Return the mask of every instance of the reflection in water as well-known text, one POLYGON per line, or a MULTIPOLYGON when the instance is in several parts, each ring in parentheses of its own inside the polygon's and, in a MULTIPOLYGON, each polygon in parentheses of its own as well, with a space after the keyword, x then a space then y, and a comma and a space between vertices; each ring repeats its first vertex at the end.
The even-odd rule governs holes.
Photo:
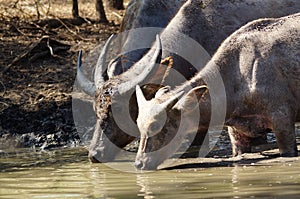
POLYGON ((106 183, 107 185, 106 178, 106 174, 105 172, 101 172, 101 170, 99 170, 99 167, 93 167, 95 168, 90 168, 89 174, 90 172, 89 181, 91 184, 92 185, 88 188, 90 189, 89 191, 91 195, 91 196, 96 195, 98 195, 98 197, 105 198, 106 198, 108 194, 107 195, 107 190, 106 183))
MULTIPOLYGON (((216 198, 271 197, 277 196, 283 198, 298 197, 300 193, 299 187, 300 183, 300 160, 294 158, 293 161, 288 162, 287 159, 277 158, 271 161, 270 160, 253 165, 237 165, 229 167, 223 166, 208 166, 201 168, 201 164, 196 167, 191 167, 184 169, 162 170, 154 172, 144 172, 130 173, 112 169, 107 165, 89 163, 86 157, 86 151, 78 148, 73 149, 68 149, 58 150, 47 153, 37 153, 25 151, 21 151, 17 153, 0 153, 0 198, 122 198, 126 199, 131 198, 203 198, 216 198)), ((124 161, 114 163, 121 167, 127 168, 133 164, 124 161)))
POLYGON ((137 185, 141 187, 140 191, 138 192, 141 192, 137 195, 140 196, 141 196, 146 199, 150 199, 155 198, 155 197, 152 191, 151 190, 151 184, 149 187, 149 176, 141 174, 137 174, 136 176, 137 180, 135 181, 137 181, 137 185))
POLYGON ((239 183, 238 176, 238 171, 237 167, 239 166, 234 166, 231 172, 232 174, 232 184, 231 182, 233 195, 234 198, 238 198, 239 192, 238 181, 239 183))

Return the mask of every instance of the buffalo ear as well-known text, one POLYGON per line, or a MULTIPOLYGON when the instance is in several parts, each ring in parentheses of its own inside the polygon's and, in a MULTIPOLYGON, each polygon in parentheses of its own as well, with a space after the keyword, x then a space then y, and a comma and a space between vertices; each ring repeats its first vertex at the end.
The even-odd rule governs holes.
POLYGON ((178 109, 183 110, 189 112, 195 109, 199 105, 199 101, 208 91, 208 87, 205 85, 201 85, 203 86, 199 86, 192 89, 177 103, 175 107, 178 109))
POLYGON ((162 86, 158 84, 145 84, 147 85, 143 85, 141 88, 144 94, 144 97, 148 100, 150 100, 155 97, 155 96, 157 92, 162 86))
POLYGON ((144 105, 148 102, 147 101, 139 85, 136 85, 136 95, 138 107, 140 108, 144 106, 146 106, 144 105))
POLYGON ((206 85, 202 85, 197 87, 196 87, 190 90, 187 94, 188 95, 193 95, 197 97, 199 99, 208 91, 208 87, 206 85))
POLYGON ((158 98, 164 94, 170 91, 170 86, 165 86, 161 88, 156 92, 155 97, 156 98, 158 98))

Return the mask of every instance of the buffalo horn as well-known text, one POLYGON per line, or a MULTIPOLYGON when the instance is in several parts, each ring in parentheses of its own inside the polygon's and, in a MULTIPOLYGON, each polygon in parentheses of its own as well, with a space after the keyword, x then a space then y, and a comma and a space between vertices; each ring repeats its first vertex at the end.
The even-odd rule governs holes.
POLYGON ((85 76, 82 72, 81 70, 82 60, 82 51, 80 50, 79 52, 77 64, 77 75, 76 77, 77 83, 82 90, 86 93, 91 96, 94 96, 96 91, 96 88, 94 83, 92 82, 87 78, 85 76))
MULTIPOLYGON (((147 78, 152 76, 155 72, 157 69, 157 63, 160 63, 162 54, 162 46, 161 41, 159 35, 157 35, 156 38, 156 45, 155 49, 152 48, 149 52, 154 51, 154 53, 150 55, 151 57, 150 62, 149 64, 145 64, 144 59, 141 60, 132 66, 129 70, 122 74, 120 76, 121 80, 127 80, 123 83, 119 85, 118 90, 120 94, 125 93, 132 89, 134 89, 136 85, 140 84, 141 85, 145 82, 146 82, 147 78)), ((149 56, 148 54, 144 56, 149 56)))

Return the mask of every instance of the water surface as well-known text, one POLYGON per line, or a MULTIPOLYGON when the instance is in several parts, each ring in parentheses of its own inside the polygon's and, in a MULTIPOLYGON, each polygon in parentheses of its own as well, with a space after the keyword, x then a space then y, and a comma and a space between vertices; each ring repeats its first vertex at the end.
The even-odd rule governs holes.
MULTIPOLYGON (((137 171, 133 173, 112 169, 109 165, 97 164, 91 164, 87 159, 87 153, 85 149, 81 148, 74 148, 72 149, 62 149, 45 152, 34 152, 31 150, 26 150, 6 152, 2 151, 0 155, 0 198, 122 198, 126 199, 133 198, 242 198, 246 197, 267 198, 298 198, 300 195, 300 160, 297 158, 286 159, 280 158, 274 158, 266 160, 253 159, 252 163, 235 163, 234 159, 224 159, 214 160, 212 158, 208 164, 205 159, 196 159, 180 160, 177 166, 153 172, 143 172, 137 171)), ((131 162, 124 160, 112 163, 122 169, 135 171, 131 162)))

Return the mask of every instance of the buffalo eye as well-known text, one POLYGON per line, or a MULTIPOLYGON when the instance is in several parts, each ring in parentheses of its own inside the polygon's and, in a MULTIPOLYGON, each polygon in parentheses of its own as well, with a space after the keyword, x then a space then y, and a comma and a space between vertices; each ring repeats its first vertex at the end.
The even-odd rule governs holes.
POLYGON ((152 123, 149 127, 149 131, 153 133, 155 133, 159 131, 160 131, 161 127, 160 123, 159 122, 156 122, 152 123))

